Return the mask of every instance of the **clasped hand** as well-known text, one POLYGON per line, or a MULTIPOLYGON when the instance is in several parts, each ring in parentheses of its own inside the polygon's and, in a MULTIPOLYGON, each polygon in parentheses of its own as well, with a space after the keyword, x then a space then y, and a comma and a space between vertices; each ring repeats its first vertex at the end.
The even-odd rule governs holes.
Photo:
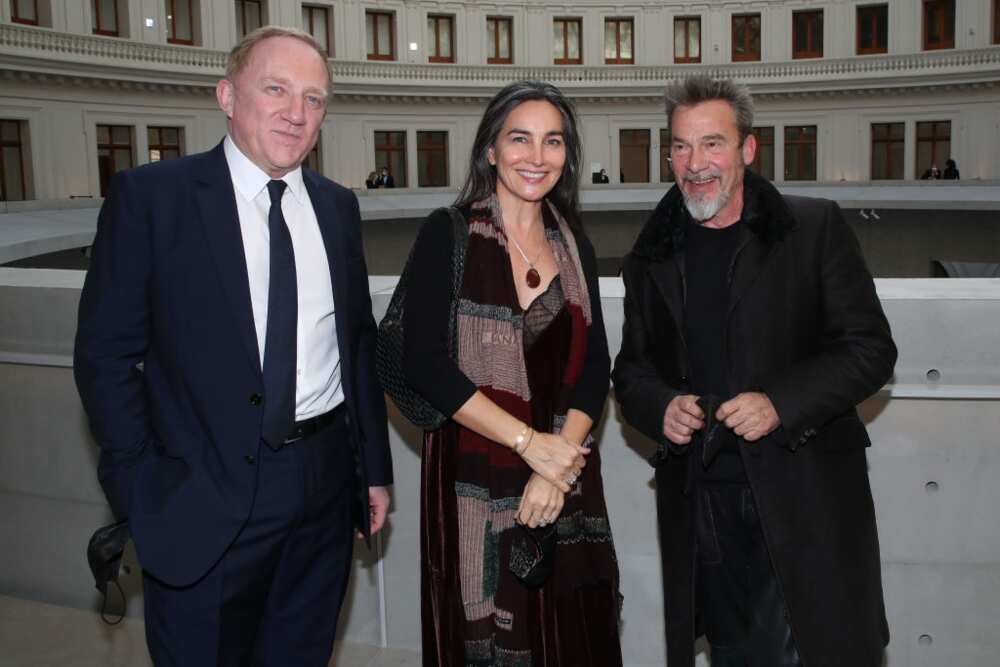
MULTIPOLYGON (((744 392, 721 404, 715 414, 716 419, 723 423, 737 435, 749 442, 756 441, 772 432, 780 423, 780 419, 772 403, 766 394, 759 392, 744 392)), ((678 445, 690 444, 693 433, 704 427, 704 412, 697 404, 698 397, 693 395, 680 395, 671 400, 664 414, 663 433, 672 442, 678 445)))
POLYGON ((561 435, 537 432, 536 431, 531 442, 521 455, 525 462, 531 467, 533 471, 553 485, 562 493, 568 492, 586 464, 586 455, 590 452, 587 448, 574 444, 561 435))

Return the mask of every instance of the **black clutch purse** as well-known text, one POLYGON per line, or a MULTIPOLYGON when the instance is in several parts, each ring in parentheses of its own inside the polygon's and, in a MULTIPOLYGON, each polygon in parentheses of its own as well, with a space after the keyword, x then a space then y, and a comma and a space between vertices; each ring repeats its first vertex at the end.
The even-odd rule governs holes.
POLYGON ((528 587, 535 588, 540 587, 551 574, 554 567, 555 550, 557 539, 556 525, 554 523, 544 527, 530 528, 519 523, 514 529, 509 566, 509 570, 528 587))
MULTIPOLYGON (((406 382, 402 363, 405 333, 403 323, 406 295, 410 280, 411 251, 391 299, 385 315, 379 324, 376 351, 376 372, 383 389, 404 416, 415 425, 426 430, 438 429, 448 418, 433 407, 406 382)), ((456 321, 457 307, 462 281, 468 237, 468 225, 459 211, 452 206, 446 209, 452 220, 455 243, 451 267, 453 279, 448 328, 449 351, 453 359, 457 357, 457 340, 456 321)))

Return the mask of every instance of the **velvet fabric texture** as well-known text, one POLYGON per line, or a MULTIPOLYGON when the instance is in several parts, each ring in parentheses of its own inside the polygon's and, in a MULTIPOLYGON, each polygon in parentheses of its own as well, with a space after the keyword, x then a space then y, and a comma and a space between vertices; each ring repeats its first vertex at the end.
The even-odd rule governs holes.
MULTIPOLYGON (((618 569, 605 506, 599 452, 593 451, 558 520, 554 571, 540 588, 529 588, 510 571, 511 559, 517 559, 515 514, 532 469, 514 452, 448 420, 442 428, 426 433, 422 461, 422 544, 423 664, 438 666, 620 666, 618 569)), ((559 432, 587 356, 592 304, 574 236, 564 221, 546 203, 543 207, 546 233, 560 273, 526 311, 519 306, 502 225, 488 205, 470 211, 470 237, 459 310, 459 367, 487 397, 540 432, 559 432)))

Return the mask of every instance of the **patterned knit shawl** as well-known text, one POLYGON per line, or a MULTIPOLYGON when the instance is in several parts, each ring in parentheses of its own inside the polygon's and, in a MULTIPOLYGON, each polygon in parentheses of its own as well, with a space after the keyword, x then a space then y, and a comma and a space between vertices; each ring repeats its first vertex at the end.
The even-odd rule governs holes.
MULTIPOLYGON (((467 268, 459 305, 457 324, 459 346, 458 362, 461 369, 480 390, 489 388, 515 396, 525 403, 532 401, 525 368, 522 310, 518 301, 509 260, 507 238, 499 212, 499 206, 495 198, 473 208, 469 217, 469 243, 466 264, 467 268)), ((572 318, 572 334, 569 363, 562 383, 568 387, 574 386, 581 372, 586 351, 587 331, 592 322, 590 299, 576 244, 567 223, 548 201, 542 204, 545 235, 557 266, 566 302, 572 318)))

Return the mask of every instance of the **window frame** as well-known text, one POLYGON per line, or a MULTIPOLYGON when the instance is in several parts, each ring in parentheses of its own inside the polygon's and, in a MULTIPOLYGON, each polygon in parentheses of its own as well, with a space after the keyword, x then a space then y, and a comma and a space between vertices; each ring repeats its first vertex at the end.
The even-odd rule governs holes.
POLYGON ((19 16, 19 5, 17 0, 11 0, 11 21, 18 24, 37 26, 39 25, 39 17, 38 0, 31 0, 32 6, 34 10, 34 19, 19 16))
POLYGON ((870 122, 870 159, 869 180, 902 180, 905 176, 905 121, 893 121, 891 122, 870 122), (892 149, 894 145, 900 145, 902 149, 901 157, 898 166, 899 178, 892 177, 892 149), (882 152, 884 157, 883 163, 887 170, 885 174, 876 174, 875 163, 877 152, 882 152), (876 138, 876 127, 886 127, 888 137, 882 138, 876 138), (902 129, 901 135, 897 138, 890 136, 893 125, 902 129))
POLYGON ((98 123, 95 127, 97 155, 98 159, 98 174, 100 197, 106 197, 110 181, 117 170, 109 173, 106 182, 100 168, 100 153, 102 149, 106 149, 112 153, 112 164, 115 149, 128 148, 129 159, 129 168, 134 168, 136 161, 136 127, 132 125, 122 125, 98 123), (129 144, 119 144, 114 142, 114 132, 115 128, 126 128, 129 133, 129 144), (101 127, 106 127, 108 131, 108 144, 101 144, 99 136, 101 127))
POLYGON ((114 23, 116 29, 113 31, 100 29, 101 21, 101 0, 91 0, 93 25, 92 26, 92 34, 113 37, 121 37, 120 19, 118 1, 114 0, 112 3, 115 18, 114 23))
MULTIPOLYGON (((450 182, 449 147, 449 132, 446 130, 416 130, 417 168, 417 187, 449 187, 450 182), (421 164, 421 154, 438 154, 444 158, 442 162, 444 166, 443 185, 423 185, 421 182, 423 175, 420 168, 421 164), (426 140, 428 134, 444 134, 444 141, 443 145, 430 143, 422 143, 422 137, 426 140)), ((428 177, 432 174, 428 173, 428 177)))
POLYGON ((391 11, 386 11, 371 9, 366 9, 365 14, 365 29, 367 32, 368 17, 372 16, 372 42, 375 52, 367 52, 367 60, 384 61, 396 61, 396 42, 395 13, 391 11), (381 53, 379 49, 380 47, 378 36, 379 32, 378 22, 383 19, 387 20, 389 29, 389 49, 388 53, 381 53))
POLYGON ((266 24, 264 16, 265 10, 264 2, 261 0, 236 0, 237 16, 236 15, 237 29, 237 37, 240 39, 253 30, 247 30, 247 6, 251 4, 256 5, 260 24, 254 30, 266 24))
POLYGON ((923 173, 920 168, 920 145, 930 143, 931 164, 943 165, 947 159, 951 159, 952 131, 952 119, 947 119, 936 120, 916 121, 914 127, 914 136, 915 140, 914 155, 915 176, 919 181, 923 173), (948 154, 941 157, 939 162, 937 158, 938 144, 948 141, 948 154), (920 125, 931 125, 931 138, 921 138, 920 133, 920 125), (938 126, 947 123, 948 131, 947 138, 937 134, 938 126))
POLYGON ((1000 44, 1000 0, 993 0, 992 23, 992 44, 1000 44))
POLYGON ((553 64, 558 65, 578 65, 583 63, 583 46, 582 42, 583 30, 583 19, 580 17, 553 17, 553 24, 563 23, 563 29, 562 33, 563 39, 563 50, 564 58, 559 58, 553 57, 553 64), (577 26, 577 51, 580 57, 574 58, 569 58, 569 34, 568 25, 574 22, 577 26))
POLYGON ((308 24, 304 19, 303 24, 303 30, 316 38, 314 27, 314 12, 319 12, 325 14, 326 36, 326 43, 325 50, 328 57, 333 57, 333 47, 332 14, 331 7, 324 5, 317 5, 302 3, 301 8, 308 19, 308 24))
POLYGON ((679 64, 693 64, 702 62, 702 23, 700 15, 674 16, 671 48, 674 63, 679 64), (698 24, 698 55, 694 58, 688 52, 690 32, 690 25, 695 22, 698 24), (685 56, 679 58, 676 53, 676 37, 679 23, 684 24, 684 33, 685 37, 684 42, 685 56))
MULTIPOLYGON (((380 173, 381 167, 378 163, 377 157, 379 152, 390 153, 388 154, 398 153, 401 158, 400 163, 402 167, 400 174, 390 173, 394 182, 394 188, 408 188, 408 161, 407 156, 408 132, 404 129, 375 129, 373 133, 373 157, 375 157, 375 171, 380 173), (402 143, 398 145, 393 143, 381 144, 377 143, 379 133, 402 137, 402 143)), ((391 165, 392 159, 387 162, 391 165)))
POLYGON ((888 50, 888 35, 889 5, 885 3, 867 5, 859 5, 856 9, 856 55, 886 54, 888 50), (872 34, 875 42, 874 46, 862 46, 862 25, 869 19, 872 24, 872 34), (877 11, 883 10, 884 14, 886 41, 884 47, 878 44, 880 29, 879 21, 884 18, 877 11), (864 15, 870 13, 870 17, 864 15))
MULTIPOLYGON (((783 127, 784 149, 784 181, 795 181, 814 182, 818 181, 818 168, 819 164, 818 143, 819 129, 818 125, 787 125, 783 127), (788 153, 791 147, 796 147, 801 157, 803 146, 813 145, 814 149, 813 178, 804 178, 801 174, 789 174, 789 166, 788 153), (790 140, 788 134, 789 130, 794 129, 802 130, 810 127, 815 129, 812 141, 805 141, 797 139, 790 140)), ((798 163, 800 170, 804 160, 799 159, 798 163)), ((802 131, 802 135, 806 134, 802 131)))
POLYGON ((170 44, 184 45, 193 46, 195 42, 194 27, 194 16, 195 8, 193 0, 166 0, 168 8, 166 13, 167 17, 168 32, 167 41, 170 44), (188 7, 188 31, 191 36, 191 39, 176 38, 177 33, 176 26, 177 23, 175 7, 177 2, 186 2, 188 7))
POLYGON ((427 21, 434 23, 434 36, 433 45, 429 44, 428 51, 428 62, 435 63, 456 63, 456 57, 455 48, 456 44, 455 25, 456 23, 454 15, 440 14, 427 14, 427 21), (441 37, 442 33, 441 28, 442 23, 447 24, 450 42, 449 47, 450 56, 441 56, 441 37))
POLYGON ((487 64, 513 64, 513 22, 512 17, 506 16, 487 16, 487 43, 490 30, 490 21, 494 22, 493 27, 496 50, 492 56, 487 53, 487 64), (504 58, 499 56, 501 39, 500 25, 501 21, 507 23, 508 28, 507 33, 507 49, 510 57, 504 58))
POLYGON ((652 132, 649 127, 620 127, 618 133, 619 172, 620 177, 625 175, 625 151, 629 148, 644 149, 644 164, 640 167, 644 172, 646 180, 629 180, 625 178, 620 178, 620 183, 652 183, 652 174, 650 161, 653 137, 652 132), (634 142, 625 142, 626 137, 644 137, 644 141, 634 142))
MULTIPOLYGON (((151 152, 154 150, 177 150, 177 158, 166 158, 169 159, 176 159, 185 156, 184 145, 184 126, 172 126, 150 125, 146 127, 147 137, 147 156, 149 163, 153 162, 151 152), (168 144, 163 142, 163 130, 175 130, 177 133, 177 145, 168 144), (148 140, 150 132, 154 131, 158 133, 159 140, 155 142, 148 140)), ((157 161, 162 161, 165 159, 161 156, 157 161)))
POLYGON ((27 131, 28 122, 22 119, 10 118, 0 118, 0 125, 8 123, 15 124, 17 128, 17 140, 4 140, 2 133, 2 127, 0 127, 0 201, 24 201, 28 199, 28 185, 25 172, 25 147, 27 143, 24 136, 27 131), (20 172, 21 195, 19 199, 11 199, 6 189, 7 180, 4 162, 2 158, 2 151, 7 148, 16 148, 18 152, 18 165, 20 172))
POLYGON ((630 65, 635 63, 635 23, 633 17, 607 17, 604 19, 605 33, 606 35, 609 24, 614 24, 615 28, 616 49, 617 57, 609 59, 606 55, 604 60, 605 64, 630 65), (631 44, 629 45, 632 56, 628 58, 621 58, 622 48, 622 24, 626 23, 631 26, 630 34, 631 44))
POLYGON ((921 33, 923 50, 938 50, 955 48, 956 27, 955 22, 956 5, 954 0, 923 0, 921 13, 922 19, 921 33), (929 36, 930 13, 937 8, 945 10, 940 15, 939 27, 942 37, 939 41, 931 42, 929 36), (951 14, 952 32, 946 39, 943 35, 948 10, 951 14))
POLYGON ((807 9, 805 10, 797 10, 792 12, 792 59, 801 59, 822 58, 824 50, 823 32, 824 28, 824 9, 807 9), (796 18, 801 17, 811 17, 812 21, 807 23, 806 45, 797 45, 796 40, 796 18), (819 45, 816 49, 816 26, 818 18, 818 37, 819 45))
POLYGON ((775 142, 776 128, 774 125, 762 125, 753 127, 751 132, 754 136, 757 144, 757 148, 754 159, 750 166, 754 173, 773 182, 775 175, 774 171, 776 163, 775 158, 776 140, 775 142), (765 174, 761 167, 765 147, 770 147, 771 165, 771 170, 770 175, 765 174), (764 136, 763 130, 770 130, 770 137, 764 136))
POLYGON ((749 13, 735 13, 731 15, 731 41, 732 49, 731 58, 733 62, 758 62, 761 60, 762 30, 763 23, 761 13, 747 12, 749 13), (738 39, 736 23, 738 19, 751 19, 756 18, 758 22, 757 35, 758 49, 753 53, 750 48, 752 41, 752 34, 750 30, 745 28, 742 35, 738 35, 743 39, 738 39), (745 52, 744 54, 737 56, 735 46, 738 42, 742 42, 745 52))

